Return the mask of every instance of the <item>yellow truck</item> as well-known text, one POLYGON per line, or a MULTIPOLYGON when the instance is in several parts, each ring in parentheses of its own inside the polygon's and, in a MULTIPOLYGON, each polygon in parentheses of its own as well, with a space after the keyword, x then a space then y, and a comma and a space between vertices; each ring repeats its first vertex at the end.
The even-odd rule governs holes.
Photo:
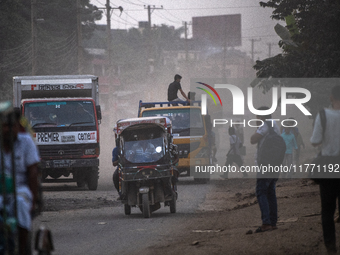
POLYGON ((138 117, 145 117, 158 116, 167 117, 172 121, 173 135, 173 141, 178 147, 179 162, 177 167, 182 177, 183 176, 194 176, 195 181, 205 183, 209 181, 210 177, 210 172, 196 172, 197 166, 199 167, 212 165, 212 149, 211 124, 209 115, 201 116, 201 105, 200 101, 195 101, 188 105, 184 102, 143 102, 140 100, 139 104, 138 117))

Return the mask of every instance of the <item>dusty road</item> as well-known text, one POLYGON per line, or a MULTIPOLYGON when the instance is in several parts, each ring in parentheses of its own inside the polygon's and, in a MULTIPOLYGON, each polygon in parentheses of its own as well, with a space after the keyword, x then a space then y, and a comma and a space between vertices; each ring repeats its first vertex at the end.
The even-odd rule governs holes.
POLYGON ((177 214, 170 214, 170 207, 163 207, 159 210, 153 213, 150 219, 144 219, 141 212, 136 208, 132 208, 132 214, 129 216, 125 216, 122 204, 117 200, 117 194, 113 187, 111 175, 113 169, 105 169, 100 173, 99 186, 97 191, 90 191, 85 188, 81 189, 77 188, 75 183, 61 184, 43 184, 45 206, 44 207, 44 212, 34 220, 34 228, 37 229, 40 225, 44 225, 52 230, 54 244, 55 250, 54 254, 136 254, 145 249, 150 246, 156 245, 165 240, 172 241, 172 237, 183 230, 184 223, 196 213, 199 206, 204 200, 207 193, 211 190, 212 186, 195 184, 192 178, 182 178, 178 186, 179 197, 177 203, 177 214))
MULTIPOLYGON (((124 216, 122 205, 116 200, 117 196, 111 180, 112 168, 106 167, 101 168, 98 191, 93 192, 86 189, 78 189, 75 184, 44 184, 45 211, 34 220, 34 229, 43 224, 52 230, 55 249, 54 254, 137 254, 141 255, 152 254, 172 254, 176 255, 187 254, 191 255, 196 254, 326 254, 322 239, 321 220, 320 214, 321 210, 318 186, 306 179, 280 179, 277 184, 278 210, 279 217, 278 230, 255 234, 246 234, 250 230, 254 231, 261 223, 261 217, 255 194, 255 178, 242 179, 240 175, 234 175, 228 180, 213 179, 208 185, 195 184, 191 178, 180 178, 179 189, 178 212, 170 215, 168 206, 153 213, 150 219, 144 219, 138 209, 133 208, 132 215, 124 216)), ((338 240, 340 235, 340 224, 336 224, 338 240)), ((313 155, 311 150, 305 155, 313 155)), ((304 161, 308 162, 308 158, 304 157, 304 161)), ((252 161, 250 156, 247 161, 252 161)))

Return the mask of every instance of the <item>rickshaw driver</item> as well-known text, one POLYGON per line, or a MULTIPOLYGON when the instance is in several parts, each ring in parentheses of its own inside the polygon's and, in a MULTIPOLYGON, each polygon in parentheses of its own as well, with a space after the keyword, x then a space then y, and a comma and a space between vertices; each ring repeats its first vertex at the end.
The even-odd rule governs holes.
POLYGON ((119 195, 118 200, 121 200, 122 198, 121 194, 119 190, 119 177, 118 168, 119 152, 120 148, 119 145, 119 141, 117 137, 117 127, 116 124, 113 130, 115 134, 115 138, 116 146, 113 150, 112 153, 112 163, 113 167, 117 167, 116 168, 113 174, 113 183, 119 195))
POLYGON ((137 142, 132 146, 131 150, 134 152, 132 158, 133 156, 133 161, 138 161, 138 163, 142 163, 152 161, 152 156, 155 152, 156 154, 156 149, 154 145, 148 140, 153 138, 153 134, 152 133, 148 135, 148 134, 143 132, 138 134, 137 135, 137 142))

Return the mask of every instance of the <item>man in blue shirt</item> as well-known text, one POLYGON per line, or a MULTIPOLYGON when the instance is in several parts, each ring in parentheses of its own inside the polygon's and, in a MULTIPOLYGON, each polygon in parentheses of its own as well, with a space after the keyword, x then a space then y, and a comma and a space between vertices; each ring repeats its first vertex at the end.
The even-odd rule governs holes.
POLYGON ((115 133, 115 138, 116 146, 112 151, 112 165, 116 168, 113 174, 113 183, 119 195, 119 198, 117 199, 121 199, 121 194, 119 191, 119 177, 118 168, 119 152, 120 148, 119 147, 119 141, 117 137, 116 128, 116 126, 113 130, 115 133))
MULTIPOLYGON (((298 148, 296 140, 294 135, 291 131, 292 127, 285 127, 284 131, 281 135, 285 142, 286 146, 285 159, 284 157, 283 165, 290 167, 293 163, 293 148, 297 150, 298 148)), ((289 174, 286 176, 289 178, 291 177, 289 172, 289 174)))

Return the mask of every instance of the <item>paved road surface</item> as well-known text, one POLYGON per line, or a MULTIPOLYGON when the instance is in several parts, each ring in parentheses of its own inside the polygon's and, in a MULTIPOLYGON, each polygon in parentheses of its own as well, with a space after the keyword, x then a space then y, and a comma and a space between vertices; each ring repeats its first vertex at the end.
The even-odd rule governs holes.
POLYGON ((164 207, 153 213, 149 219, 143 218, 142 213, 136 208, 132 208, 132 214, 129 216, 125 216, 122 204, 116 200, 117 194, 113 189, 113 185, 111 179, 111 169, 100 173, 99 186, 98 191, 89 191, 86 189, 80 189, 76 187, 75 183, 63 184, 44 184, 44 193, 45 207, 47 211, 44 212, 34 220, 34 230, 38 229, 39 225, 44 225, 51 229, 55 248, 54 254, 83 254, 92 255, 103 254, 137 254, 148 246, 157 244, 161 240, 172 240, 171 236, 175 235, 179 231, 183 231, 183 223, 196 212, 199 204, 203 202, 206 195, 211 189, 212 185, 200 184, 194 183, 193 179, 188 177, 180 179, 178 187, 177 214, 170 214, 170 207, 164 207))

